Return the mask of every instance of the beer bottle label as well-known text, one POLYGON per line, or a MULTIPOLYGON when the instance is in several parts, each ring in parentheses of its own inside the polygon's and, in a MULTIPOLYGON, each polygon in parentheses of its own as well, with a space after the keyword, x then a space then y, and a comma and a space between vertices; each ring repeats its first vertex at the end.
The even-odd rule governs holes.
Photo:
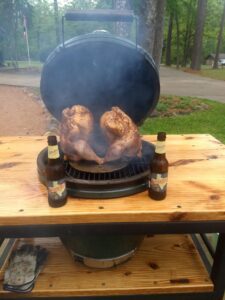
POLYGON ((51 145, 53 146, 48 146, 48 158, 51 159, 55 159, 59 158, 59 152, 58 145, 51 145))
POLYGON ((150 184, 151 189, 157 192, 162 192, 166 190, 167 186, 168 177, 168 173, 160 173, 162 174, 156 173, 151 173, 151 177, 150 184))
POLYGON ((157 141, 156 143, 156 147, 155 152, 159 154, 164 154, 165 152, 165 141, 157 141))
POLYGON ((60 199, 66 196, 66 187, 65 180, 63 179, 56 181, 49 181, 48 184, 48 190, 50 197, 54 198, 55 200, 60 199))

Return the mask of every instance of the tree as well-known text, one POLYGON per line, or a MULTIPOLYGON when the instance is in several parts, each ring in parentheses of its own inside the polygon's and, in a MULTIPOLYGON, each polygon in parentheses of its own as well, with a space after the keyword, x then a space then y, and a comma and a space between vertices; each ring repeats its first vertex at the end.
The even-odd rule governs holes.
POLYGON ((196 20, 196 28, 194 40, 194 45, 192 54, 191 69, 196 70, 200 70, 201 66, 202 56, 202 43, 203 37, 204 25, 206 13, 207 4, 207 0, 198 0, 198 4, 196 20))
POLYGON ((172 65, 171 64, 171 53, 172 37, 173 25, 174 13, 172 9, 169 13, 169 22, 167 35, 166 52, 166 60, 165 64, 168 66, 172 65))
POLYGON ((179 68, 180 64, 180 33, 179 16, 178 9, 178 5, 176 2, 175 16, 176 32, 176 54, 177 52, 176 59, 176 68, 179 68))
POLYGON ((23 47, 26 48, 24 40, 22 37, 23 35, 23 21, 25 16, 29 26, 32 22, 32 7, 28 1, 29 0, 18 0, 16 1, 12 0, 4 1, 0 0, 0 23, 1 31, 3 32, 2 39, 0 46, 1 47, 0 52, 4 54, 5 58, 12 61, 14 66, 17 67, 17 62, 21 54, 23 47))
POLYGON ((156 9, 156 13, 155 28, 154 37, 153 50, 152 55, 155 61, 157 66, 159 67, 161 60, 163 44, 163 31, 164 21, 165 3, 166 3, 165 0, 159 0, 161 1, 157 1, 156 9))
POLYGON ((190 0, 185 3, 186 5, 186 21, 185 32, 183 35, 183 50, 182 65, 184 68, 187 64, 191 53, 191 46, 193 31, 193 25, 195 9, 195 0, 190 0))
POLYGON ((163 32, 164 18, 165 0, 159 0, 161 1, 153 0, 146 0, 138 1, 139 0, 131 2, 134 9, 139 16, 139 28, 138 32, 139 42, 153 57, 158 68, 161 60, 162 49, 163 43, 163 32))
POLYGON ((59 18, 58 5, 58 1, 56 0, 54 0, 54 16, 55 24, 56 40, 56 44, 59 44, 60 42, 60 33, 59 18))
MULTIPOLYGON (((130 25, 129 23, 121 22, 116 22, 115 27, 115 32, 118 36, 125 37, 129 37, 130 33, 130 25)), ((113 3, 113 7, 116 9, 122 10, 130 8, 129 7, 129 2, 126 0, 114 0, 113 3)))
POLYGON ((220 28, 218 36, 216 51, 216 52, 214 60, 213 68, 215 69, 218 68, 218 64, 219 56, 222 40, 223 31, 225 22, 225 0, 224 2, 224 7, 222 15, 220 24, 220 28))

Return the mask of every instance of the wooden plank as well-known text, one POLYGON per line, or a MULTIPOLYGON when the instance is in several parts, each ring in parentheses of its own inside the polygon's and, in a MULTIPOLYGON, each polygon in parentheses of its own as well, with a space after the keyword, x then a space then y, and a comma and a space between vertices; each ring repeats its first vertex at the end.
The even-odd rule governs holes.
POLYGON ((167 293, 202 292, 213 291, 213 285, 206 270, 203 265, 191 239, 186 235, 162 235, 160 236, 152 236, 145 239, 140 248, 132 259, 127 262, 116 267, 105 270, 87 268, 81 262, 74 262, 70 255, 60 242, 58 238, 44 238, 38 239, 22 240, 21 243, 28 242, 41 245, 47 248, 50 252, 46 265, 37 280, 34 290, 30 293, 21 295, 7 292, 0 289, 0 296, 5 298, 10 297, 20 298, 31 297, 89 296, 108 295, 129 295, 167 293))
POLYGON ((0 280, 2 280, 4 275, 5 270, 8 263, 8 260, 10 256, 13 249, 17 242, 17 239, 4 239, 3 243, 0 246, 0 280))
MULTIPOLYGON (((37 173, 36 160, 38 154, 46 145, 46 137, 0 137, 0 144, 0 220, 0 225, 60 224, 81 223, 133 222, 176 221, 187 220, 191 221, 212 220, 225 220, 225 146, 213 137, 207 135, 169 135, 167 139, 167 156, 170 163, 169 173, 168 196, 164 201, 152 201, 145 192, 122 198, 101 200, 70 198, 65 206, 56 209, 48 206, 46 188, 39 181, 37 173)), ((155 143, 155 136, 145 136, 142 138, 155 143)))

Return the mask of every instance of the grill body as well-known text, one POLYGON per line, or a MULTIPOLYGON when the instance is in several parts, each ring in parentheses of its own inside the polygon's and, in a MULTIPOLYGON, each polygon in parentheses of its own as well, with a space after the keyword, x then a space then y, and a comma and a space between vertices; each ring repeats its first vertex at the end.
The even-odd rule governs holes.
MULTIPOLYGON (((149 165, 154 153, 154 145, 143 141, 143 158, 135 158, 129 162, 127 166, 119 170, 105 173, 96 173, 79 171, 73 168, 68 161, 64 161, 65 171, 67 176, 66 181, 68 192, 71 196, 82 198, 97 199, 118 198, 116 197, 128 196, 146 190, 148 182, 149 170, 149 165)), ((47 163, 47 147, 39 153, 37 160, 38 170, 39 177, 42 183, 46 185, 46 180, 45 167, 47 163)))
MULTIPOLYGON (((76 37, 57 47, 49 56, 43 68, 40 85, 42 98, 50 113, 60 121, 62 110, 77 104, 86 106, 93 114, 97 125, 102 114, 113 106, 119 106, 137 125, 141 124, 157 105, 160 91, 159 76, 152 58, 145 50, 128 40, 104 33, 99 32, 76 37)), ((126 196, 146 190, 149 171, 149 165, 154 152, 154 146, 143 141, 143 159, 132 159, 126 166, 118 170, 103 173, 83 172, 75 169, 65 160, 65 166, 67 187, 70 195, 81 198, 105 199, 126 196)), ((99 267, 109 267, 125 261, 132 256, 142 240, 144 236, 126 235, 108 236, 107 232, 96 237, 86 235, 72 236, 68 233, 61 237, 63 242, 69 249, 75 259, 80 260, 90 266, 99 267)), ((43 149, 38 156, 37 162, 39 177, 42 182, 46 184, 45 167, 47 160, 47 149, 43 149)))

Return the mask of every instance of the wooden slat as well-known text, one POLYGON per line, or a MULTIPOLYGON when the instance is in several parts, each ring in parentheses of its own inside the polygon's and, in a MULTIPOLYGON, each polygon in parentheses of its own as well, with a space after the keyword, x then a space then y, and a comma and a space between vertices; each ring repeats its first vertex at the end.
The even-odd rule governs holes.
MULTIPOLYGON (((225 220, 225 146, 210 135, 169 135, 167 139, 167 156, 170 163, 168 190, 168 197, 162 201, 156 201, 149 199, 146 191, 132 196, 115 199, 99 200, 70 198, 65 206, 56 209, 48 206, 46 188, 39 181, 37 173, 36 160, 38 154, 46 145, 46 137, 0 137, 0 221, 0 225, 60 224, 79 223, 134 222, 174 221, 185 220, 195 221, 206 220, 225 220)), ((144 136, 143 139, 155 143, 155 136, 144 136)))
POLYGON ((114 268, 103 270, 93 269, 86 267, 81 263, 73 261, 70 255, 57 238, 43 238, 23 241, 41 245, 47 248, 50 254, 46 264, 42 272, 38 278, 32 293, 21 295, 7 292, 0 290, 0 296, 5 298, 10 297, 22 298, 29 297, 83 296, 114 295, 129 295, 167 293, 200 292, 207 292, 213 290, 213 285, 208 275, 190 238, 186 235, 160 235, 146 238, 135 256, 127 262, 114 268))

